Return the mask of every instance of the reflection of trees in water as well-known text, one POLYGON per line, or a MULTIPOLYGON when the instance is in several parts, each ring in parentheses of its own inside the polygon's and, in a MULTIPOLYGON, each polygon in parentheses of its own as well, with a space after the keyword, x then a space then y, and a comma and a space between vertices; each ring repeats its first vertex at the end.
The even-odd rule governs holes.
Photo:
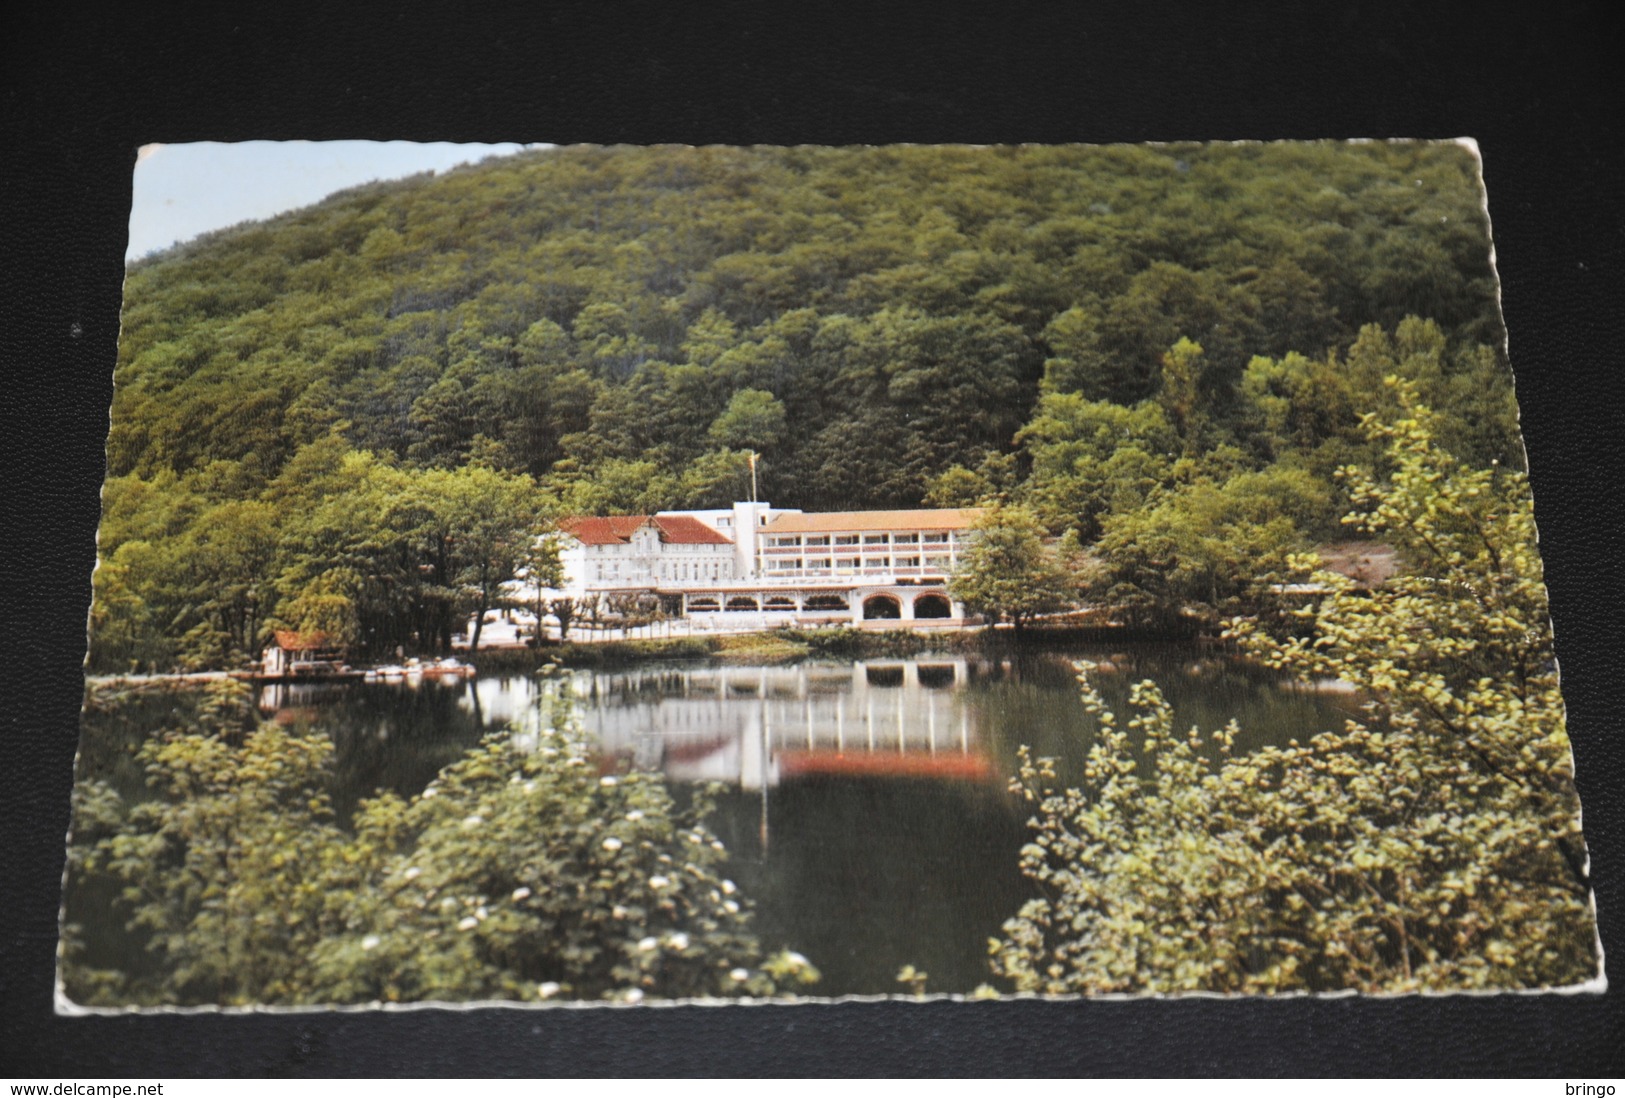
POLYGON ((341 819, 348 816, 357 801, 382 789, 410 797, 423 789, 439 771, 464 755, 487 732, 477 704, 465 704, 472 692, 470 684, 425 683, 415 688, 391 684, 358 684, 350 686, 322 706, 310 726, 329 735, 335 746, 333 792, 335 808, 341 819))
POLYGON ((1077 781, 1094 738, 1094 722, 1079 705, 1075 663, 1083 659, 1099 665, 1092 679, 1110 708, 1126 711, 1132 685, 1147 679, 1158 682, 1174 712, 1175 726, 1222 727, 1234 717, 1243 729, 1236 748, 1245 751, 1340 727, 1357 709, 1358 699, 1309 694, 1285 688, 1281 674, 1195 645, 1159 644, 1067 652, 1021 652, 971 663, 967 696, 973 726, 980 730, 1003 774, 1015 773, 1015 748, 1025 742, 1035 755, 1058 758, 1064 780, 1077 781))

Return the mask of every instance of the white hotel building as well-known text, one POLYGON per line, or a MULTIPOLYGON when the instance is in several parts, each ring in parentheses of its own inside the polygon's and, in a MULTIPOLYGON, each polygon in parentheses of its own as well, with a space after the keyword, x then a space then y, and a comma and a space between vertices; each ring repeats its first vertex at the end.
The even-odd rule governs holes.
POLYGON ((707 615, 755 615, 765 624, 862 623, 866 621, 960 624, 966 615, 946 587, 980 510, 960 509, 809 513, 752 502, 718 510, 662 512, 654 515, 577 518, 560 522, 561 556, 566 578, 559 594, 578 598, 647 592, 681 600, 683 615, 699 619, 707 615))

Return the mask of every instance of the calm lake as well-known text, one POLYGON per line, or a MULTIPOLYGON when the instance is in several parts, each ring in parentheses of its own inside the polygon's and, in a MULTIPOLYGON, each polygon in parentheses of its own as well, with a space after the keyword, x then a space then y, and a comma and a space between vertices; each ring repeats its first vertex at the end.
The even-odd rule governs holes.
MULTIPOLYGON (((1124 651, 1026 654, 1008 659, 950 656, 757 666, 689 662, 567 672, 563 686, 608 767, 662 772, 680 797, 699 783, 721 783, 710 825, 730 850, 727 872, 756 903, 756 929, 765 947, 799 949, 823 972, 819 996, 902 993, 896 974, 906 964, 927 972, 929 992, 968 992, 987 980, 987 942, 1032 894, 1016 867, 1028 813, 1007 788, 1021 743, 1061 760, 1062 776, 1076 775, 1092 741, 1092 723, 1079 704, 1073 659, 1106 661, 1095 677, 1107 701, 1126 716, 1128 686, 1147 677, 1161 684, 1182 727, 1215 728, 1236 717, 1243 729, 1237 750, 1337 727, 1358 710, 1354 697, 1297 691, 1267 672, 1190 648, 1163 645, 1124 651)), ((515 675, 454 683, 267 686, 257 696, 258 719, 307 724, 330 735, 338 748, 333 799, 342 816, 377 789, 413 795, 491 729, 535 727, 546 690, 533 677, 515 675)), ((166 690, 86 713, 80 776, 105 778, 132 795, 142 787, 132 748, 191 703, 186 695, 166 690)))

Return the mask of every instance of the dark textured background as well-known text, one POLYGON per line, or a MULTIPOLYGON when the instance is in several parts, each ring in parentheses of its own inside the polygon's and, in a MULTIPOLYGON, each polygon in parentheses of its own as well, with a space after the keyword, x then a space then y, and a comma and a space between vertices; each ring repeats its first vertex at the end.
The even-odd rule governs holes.
POLYGON ((1358 137, 1476 138, 1480 141, 1540 521, 1605 943, 1625 957, 1619 675, 1622 282, 1621 147, 1614 93, 1621 36, 1601 3, 1529 3, 1517 14, 1460 3, 1263 4, 1232 12, 1142 3, 1068 14, 1066 5, 986 4, 972 17, 925 5, 847 12, 825 4, 764 16, 755 5, 404 5, 381 14, 296 0, 234 9, 137 4, 116 16, 76 3, 43 4, 0 18, 0 176, 6 232, 0 239, 0 408, 5 416, 3 746, 0 786, 0 1075, 781 1074, 1531 1074, 1584 1078, 1621 1072, 1619 994, 1335 1000, 926 1004, 596 1011, 56 1018, 51 1013, 57 902, 81 681, 80 671, 134 150, 141 142, 263 138, 776 143, 979 142, 1358 137))

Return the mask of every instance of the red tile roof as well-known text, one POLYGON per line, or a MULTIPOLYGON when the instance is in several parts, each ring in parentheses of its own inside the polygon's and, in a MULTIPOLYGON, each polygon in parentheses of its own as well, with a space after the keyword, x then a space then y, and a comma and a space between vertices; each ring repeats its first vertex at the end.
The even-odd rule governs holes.
POLYGON ((700 544, 729 545, 733 544, 732 540, 699 520, 689 516, 655 516, 653 521, 660 530, 664 541, 679 544, 700 544))
POLYGON ((287 651, 296 652, 313 651, 337 647, 324 632, 314 631, 303 633, 292 630, 274 630, 274 637, 277 646, 287 651))
POLYGON ((649 515, 635 516, 583 517, 564 519, 559 524, 560 530, 573 536, 585 544, 593 545, 626 543, 635 531, 649 521, 649 515))
POLYGON ((678 544, 701 544, 724 545, 733 544, 730 539, 698 520, 688 516, 660 516, 637 515, 633 516, 583 517, 562 520, 559 524, 560 530, 589 545, 625 544, 643 526, 653 524, 663 542, 678 544))

